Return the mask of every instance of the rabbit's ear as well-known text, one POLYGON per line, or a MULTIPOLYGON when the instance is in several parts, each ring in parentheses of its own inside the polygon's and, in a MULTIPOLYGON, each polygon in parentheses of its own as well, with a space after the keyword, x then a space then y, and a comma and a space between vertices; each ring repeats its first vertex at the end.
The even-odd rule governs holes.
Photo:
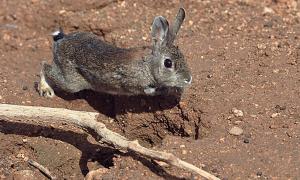
POLYGON ((170 39, 170 43, 173 43, 181 26, 185 18, 185 11, 182 7, 180 8, 179 9, 179 10, 176 16, 174 23, 172 27, 172 38, 170 39))
POLYGON ((152 26, 151 34, 155 48, 158 48, 162 46, 166 46, 168 41, 169 28, 169 24, 167 20, 164 17, 160 16, 156 16, 154 20, 152 26))

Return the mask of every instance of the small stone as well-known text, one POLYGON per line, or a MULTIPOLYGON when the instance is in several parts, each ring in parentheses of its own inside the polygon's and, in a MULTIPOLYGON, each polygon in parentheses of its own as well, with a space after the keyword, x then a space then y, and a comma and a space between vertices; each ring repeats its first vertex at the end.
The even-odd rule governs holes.
POLYGON ((0 94, 0 100, 4 99, 3 98, 0 94))
POLYGON ((269 117, 274 118, 280 115, 280 113, 274 113, 269 117))
POLYGON ((237 117, 243 117, 243 115, 244 115, 242 110, 238 110, 237 108, 232 108, 232 113, 237 117))
POLYGON ((180 145, 180 148, 185 148, 187 146, 183 145, 180 145))
POLYGON ((242 134, 243 134, 243 129, 242 129, 238 127, 235 126, 229 130, 229 134, 233 135, 238 136, 242 134))
POLYGON ((275 69, 274 68, 273 73, 277 73, 275 74, 279 73, 280 70, 279 69, 275 69))
POLYGON ((18 153, 16 157, 19 158, 24 158, 25 157, 24 154, 20 153, 19 154, 18 153))
POLYGON ((281 128, 289 128, 289 125, 285 124, 281 126, 283 127, 281 128))
POLYGON ((182 154, 185 155, 187 154, 187 150, 182 150, 182 154))
POLYGON ((282 110, 286 110, 286 106, 283 106, 277 105, 276 104, 275 109, 282 110))
POLYGON ((269 128, 271 129, 275 129, 280 128, 276 125, 270 125, 269 128))
POLYGON ((59 13, 60 14, 62 14, 66 13, 66 10, 62 9, 64 10, 60 10, 59 13))
POLYGON ((250 141, 248 138, 245 138, 243 142, 247 144, 251 142, 250 141))
POLYGON ((11 36, 7 34, 4 34, 3 36, 3 40, 8 41, 11 39, 11 36))
POLYGON ((257 118, 257 115, 252 115, 254 114, 250 115, 250 117, 255 118, 257 118))
POLYGON ((230 115, 226 118, 229 120, 230 120, 235 116, 231 115, 230 115))
POLYGON ((243 121, 238 120, 236 121, 232 124, 237 125, 239 124, 243 121))
POLYGON ((270 14, 274 13, 274 10, 273 9, 268 7, 264 7, 263 14, 270 14))
POLYGON ((273 22, 271 21, 269 21, 265 23, 264 26, 264 27, 271 28, 273 26, 273 22))
POLYGON ((258 175, 259 177, 263 175, 264 174, 260 171, 258 171, 257 173, 257 177, 258 175))
POLYGON ((263 44, 257 44, 257 48, 262 50, 267 48, 267 46, 266 45, 262 43, 263 44))
POLYGON ((207 77, 208 78, 212 78, 214 76, 212 74, 208 74, 207 77))
POLYGON ((22 89, 23 90, 25 91, 28 90, 28 86, 23 86, 22 89))

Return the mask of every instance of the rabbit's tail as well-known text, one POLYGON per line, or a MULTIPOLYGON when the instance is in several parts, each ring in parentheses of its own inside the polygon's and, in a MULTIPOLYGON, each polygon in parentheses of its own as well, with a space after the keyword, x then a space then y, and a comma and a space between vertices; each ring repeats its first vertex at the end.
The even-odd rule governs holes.
POLYGON ((58 40, 63 38, 65 35, 62 28, 60 26, 59 30, 56 31, 52 33, 53 39, 54 41, 58 41, 58 40))

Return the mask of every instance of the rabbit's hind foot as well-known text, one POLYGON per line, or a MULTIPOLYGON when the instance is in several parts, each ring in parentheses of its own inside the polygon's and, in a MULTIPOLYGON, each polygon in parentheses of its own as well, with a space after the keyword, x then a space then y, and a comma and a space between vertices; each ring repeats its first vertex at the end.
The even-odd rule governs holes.
POLYGON ((49 98, 53 98, 55 95, 54 91, 47 82, 45 78, 44 69, 45 61, 43 61, 42 64, 42 69, 40 73, 40 81, 38 85, 38 87, 39 95, 42 96, 49 98))

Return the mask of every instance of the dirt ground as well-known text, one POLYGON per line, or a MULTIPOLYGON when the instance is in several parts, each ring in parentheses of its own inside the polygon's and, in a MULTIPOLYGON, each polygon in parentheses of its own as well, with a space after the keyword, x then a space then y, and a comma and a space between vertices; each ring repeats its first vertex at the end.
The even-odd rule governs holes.
MULTIPOLYGON (((61 26, 65 32, 90 31, 100 36, 106 41, 121 47, 133 47, 151 44, 149 29, 155 15, 162 15, 172 20, 177 12, 180 1, 149 1, 55 0, 51 1, 41 0, 0 0, 0 68, 0 103, 67 108, 75 110, 96 111, 101 113, 100 121, 105 123, 109 128, 122 134, 131 139, 137 139, 147 146, 173 153, 179 157, 223 179, 300 179, 300 67, 299 63, 300 49, 300 4, 291 0, 221 0, 217 1, 201 0, 182 1, 188 15, 178 37, 177 43, 185 55, 193 75, 192 85, 186 90, 180 101, 172 97, 118 97, 86 91, 73 95, 64 95, 49 99, 40 97, 35 89, 42 60, 52 61, 51 47, 52 43, 51 33, 61 26), (236 126, 243 130, 243 134, 235 136, 229 133, 230 129, 236 126), (234 108, 241 111, 233 113, 234 108)), ((148 159, 139 157, 131 153, 122 153, 108 147, 97 144, 94 139, 82 130, 63 123, 26 123, 20 119, 9 119, 0 118, 0 179, 24 179, 24 169, 35 175, 31 179, 41 179, 46 178, 27 163, 26 159, 33 159, 46 167, 60 179, 83 179, 89 170, 105 167, 109 169, 101 179, 194 179, 198 177, 173 167, 162 167, 148 159)))

